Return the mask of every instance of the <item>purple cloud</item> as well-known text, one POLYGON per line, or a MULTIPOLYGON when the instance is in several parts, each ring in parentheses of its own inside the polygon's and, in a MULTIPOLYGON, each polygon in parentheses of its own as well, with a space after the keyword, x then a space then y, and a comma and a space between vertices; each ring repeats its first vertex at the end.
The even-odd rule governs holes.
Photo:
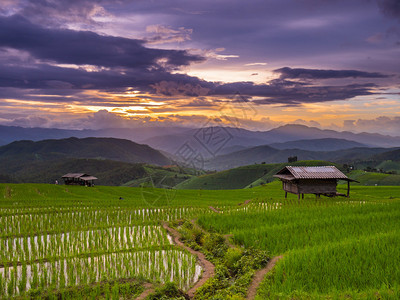
POLYGON ((400 1, 396 0, 378 0, 378 2, 379 6, 384 14, 388 16, 393 18, 397 18, 400 22, 400 1))
POLYGON ((357 78, 387 78, 391 76, 383 74, 376 72, 367 72, 355 70, 329 70, 313 69, 297 68, 283 67, 285 68, 275 69, 274 72, 280 74, 280 79, 329 79, 350 78, 348 77, 357 78))
POLYGON ((0 47, 8 47, 29 52, 34 57, 43 60, 49 60, 62 64, 93 65, 106 67, 139 68, 160 67, 158 61, 163 61, 167 66, 174 67, 184 66, 194 62, 198 62, 205 59, 197 55, 192 55, 183 50, 169 50, 146 48, 141 40, 130 39, 110 36, 104 36, 88 31, 76 31, 65 29, 56 29, 46 28, 33 24, 23 17, 18 15, 9 17, 0 17, 0 47))

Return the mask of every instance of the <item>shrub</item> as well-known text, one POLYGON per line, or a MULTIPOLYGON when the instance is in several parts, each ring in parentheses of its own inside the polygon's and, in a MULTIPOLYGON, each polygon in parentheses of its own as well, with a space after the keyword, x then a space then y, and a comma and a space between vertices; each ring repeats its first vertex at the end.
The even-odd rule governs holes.
POLYGON ((238 264, 237 264, 240 259, 241 259, 243 252, 241 249, 237 248, 231 248, 227 250, 224 257, 226 266, 235 274, 237 273, 238 264))
POLYGON ((153 293, 146 297, 146 300, 156 300, 171 299, 180 300, 189 299, 182 291, 178 289, 176 283, 172 282, 167 282, 163 286, 159 288, 153 293))
POLYGON ((225 238, 222 235, 214 233, 204 234, 202 242, 204 249, 208 251, 212 256, 219 258, 223 257, 228 247, 225 242, 225 238))

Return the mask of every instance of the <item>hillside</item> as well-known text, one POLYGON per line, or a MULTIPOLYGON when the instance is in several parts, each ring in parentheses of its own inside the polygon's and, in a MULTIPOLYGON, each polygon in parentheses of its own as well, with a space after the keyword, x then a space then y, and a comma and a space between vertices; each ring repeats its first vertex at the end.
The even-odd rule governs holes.
MULTIPOLYGON (((194 177, 177 185, 176 189, 204 189, 209 190, 232 189, 250 188, 271 182, 276 178, 272 177, 282 168, 288 164, 286 163, 280 163, 278 164, 255 164, 231 169, 211 174, 194 177)), ((332 165, 332 163, 325 161, 299 161, 292 163, 290 165, 315 166, 332 165)), ((342 166, 336 165, 339 169, 342 166)))
POLYGON ((277 143, 290 141, 310 139, 322 139, 326 138, 343 139, 377 147, 396 147, 400 146, 400 137, 396 136, 396 137, 374 133, 356 133, 345 131, 340 132, 332 130, 327 130, 295 124, 289 124, 271 130, 266 133, 266 137, 268 137, 272 143, 279 142, 277 143))
POLYGON ((192 176, 189 170, 171 167, 166 168, 142 163, 130 163, 107 160, 91 159, 76 159, 64 158, 57 161, 38 161, 27 165, 14 173, 6 175, 0 175, 0 182, 31 183, 54 183, 56 179, 61 185, 63 182, 61 176, 67 173, 79 173, 84 172, 95 176, 99 179, 95 181, 95 185, 101 185, 118 186, 122 185, 127 186, 140 186, 143 184, 148 184, 152 179, 154 182, 154 187, 172 187, 181 182, 186 180, 192 176))
POLYGON ((400 184, 400 175, 394 174, 388 174, 372 172, 368 172, 360 170, 355 170, 355 171, 350 172, 349 177, 358 181, 360 182, 358 183, 353 183, 354 185, 371 186, 399 186, 400 184))
POLYGON ((327 138, 322 139, 312 139, 291 141, 282 143, 274 143, 268 145, 274 148, 283 150, 284 149, 297 149, 315 151, 334 151, 347 149, 359 147, 367 147, 367 145, 356 142, 343 139, 327 138))
POLYGON ((172 153, 175 153, 183 145, 188 142, 196 151, 201 153, 205 157, 209 157, 210 153, 205 149, 207 142, 201 140, 201 136, 206 135, 206 140, 214 134, 223 140, 223 147, 215 153, 216 155, 223 154, 229 148, 234 147, 237 149, 247 147, 251 147, 266 144, 263 134, 263 132, 255 132, 239 128, 223 127, 204 127, 206 128, 191 129, 184 132, 173 134, 156 136, 142 141, 154 148, 172 153))
POLYGON ((254 181, 263 176, 268 168, 266 165, 252 165, 219 172, 212 174, 204 175, 192 178, 177 185, 175 188, 180 189, 203 189, 210 190, 233 189, 238 189, 245 188, 249 184, 254 181))
POLYGON ((190 128, 174 127, 152 127, 130 128, 111 128, 95 130, 75 130, 52 128, 27 128, 16 126, 8 126, 0 125, 0 146, 16 141, 23 140, 28 140, 37 141, 51 139, 63 139, 71 137, 83 138, 90 137, 110 137, 124 139, 128 139, 137 142, 141 142, 146 139, 162 134, 164 135, 175 134, 179 134, 182 132, 186 132, 190 128))
POLYGON ((4 182, 26 182, 53 183, 56 179, 60 180, 62 175, 72 172, 86 172, 100 178, 95 184, 114 185, 121 185, 136 179, 145 177, 149 174, 143 166, 144 163, 159 165, 171 165, 171 160, 156 150, 146 145, 141 145, 128 140, 109 138, 70 138, 58 140, 47 140, 35 142, 31 141, 19 141, 0 147, 0 180, 4 182))
MULTIPOLYGON (((350 141, 364 145, 376 147, 400 147, 400 137, 396 137, 373 133, 355 133, 343 131, 325 130, 317 128, 294 124, 289 124, 266 131, 252 131, 240 128, 232 127, 207 127, 194 129, 185 127, 154 127, 132 128, 112 128, 96 130, 68 130, 52 128, 26 128, 14 126, 4 126, 0 125, 0 145, 19 140, 31 140, 36 141, 48 139, 62 139, 70 137, 76 137, 80 138, 91 137, 109 137, 126 139, 145 144, 157 149, 175 153, 177 149, 187 141, 193 142, 193 146, 199 151, 205 153, 202 144, 197 141, 195 136, 202 132, 215 133, 222 130, 227 139, 225 145, 217 155, 225 154, 224 149, 234 146, 251 147, 262 145, 278 144, 283 143, 303 140, 326 139, 338 139, 350 141)), ((318 149, 303 148, 306 150, 316 150, 318 149)), ((353 147, 358 147, 361 145, 355 145, 353 147)), ((281 146, 274 145, 278 148, 281 146)))
POLYGON ((264 162, 267 163, 280 163, 287 162, 289 156, 297 156, 298 160, 320 160, 331 161, 339 163, 353 163, 354 161, 367 160, 373 155, 388 151, 388 148, 366 148, 368 147, 346 149, 333 151, 313 151, 298 149, 286 149, 280 150, 265 145, 245 149, 240 151, 218 156, 205 162, 206 168, 212 170, 224 170, 241 166, 264 162))
POLYGON ((388 151, 381 151, 367 157, 359 156, 354 159, 353 165, 355 165, 357 169, 369 169, 382 171, 387 172, 393 172, 400 173, 400 148, 395 148, 388 151))
POLYGON ((394 161, 400 161, 400 149, 396 149, 394 150, 393 150, 378 154, 371 157, 371 160, 381 161, 385 161, 389 160, 394 161))
POLYGON ((84 159, 63 159, 60 161, 36 162, 28 165, 19 171, 12 174, 13 178, 18 182, 33 183, 54 183, 57 179, 61 185, 63 182, 61 176, 67 173, 79 173, 84 172, 93 175, 99 179, 95 181, 95 185, 105 185, 118 186, 134 179, 145 177, 147 173, 142 163, 135 164, 108 160, 84 159))
POLYGON ((191 174, 193 170, 184 169, 176 166, 173 166, 165 168, 147 165, 145 165, 144 168, 146 175, 141 178, 136 178, 130 181, 125 182, 122 186, 137 187, 145 187, 166 188, 168 189, 173 188, 177 185, 191 178, 193 175, 191 174))
POLYGON ((36 142, 30 141, 19 141, 0 147, 0 162, 2 162, 2 167, 0 167, 0 172, 7 168, 4 164, 11 165, 7 162, 14 161, 18 164, 36 161, 47 161, 54 160, 66 157, 71 158, 85 158, 106 159, 134 163, 147 163, 159 165, 167 165, 171 163, 169 159, 158 151, 146 145, 138 144, 128 140, 109 138, 85 138, 81 139, 75 138, 67 138, 69 139, 51 140, 45 140, 36 142))

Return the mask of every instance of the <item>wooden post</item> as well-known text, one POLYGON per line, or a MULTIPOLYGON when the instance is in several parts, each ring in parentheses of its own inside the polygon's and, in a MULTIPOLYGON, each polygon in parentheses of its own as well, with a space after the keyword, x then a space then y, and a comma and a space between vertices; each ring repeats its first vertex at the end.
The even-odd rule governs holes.
POLYGON ((298 200, 300 200, 300 192, 298 195, 298 200))
POLYGON ((347 183, 348 187, 347 188, 347 197, 349 197, 350 187, 350 182, 348 179, 347 183))
POLYGON ((302 199, 304 199, 304 193, 302 193, 302 199))
POLYGON ((285 191, 285 199, 287 199, 287 191, 285 191))

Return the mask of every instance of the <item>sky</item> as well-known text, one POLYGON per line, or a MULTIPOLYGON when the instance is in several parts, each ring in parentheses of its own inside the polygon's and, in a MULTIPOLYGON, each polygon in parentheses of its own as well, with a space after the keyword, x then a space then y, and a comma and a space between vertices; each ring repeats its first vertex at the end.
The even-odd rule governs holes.
POLYGON ((0 0, 0 124, 14 126, 77 129, 132 128, 159 126, 172 126, 201 127, 215 124, 257 130, 267 130, 286 124, 300 124, 326 129, 373 132, 400 136, 400 0, 394 0, 204 0, 200 1, 176 0, 69 0, 0 0))

